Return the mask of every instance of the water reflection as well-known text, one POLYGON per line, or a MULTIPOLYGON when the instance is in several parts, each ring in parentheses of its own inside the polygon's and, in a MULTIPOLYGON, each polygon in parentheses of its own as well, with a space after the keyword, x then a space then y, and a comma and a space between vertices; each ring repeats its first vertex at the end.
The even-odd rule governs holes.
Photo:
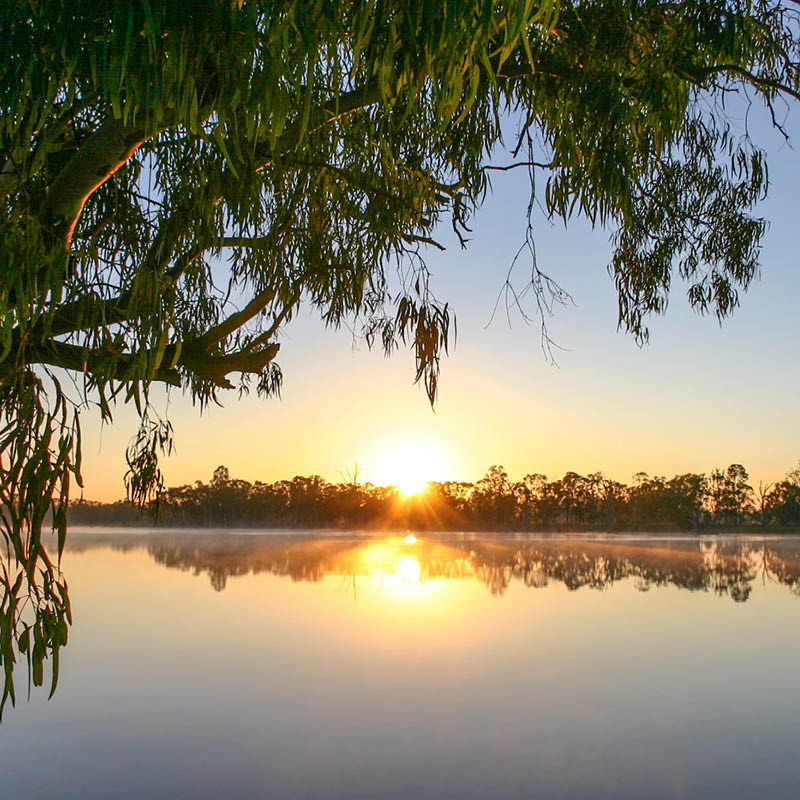
MULTIPOLYGON (((513 584, 537 590, 557 582, 572 591, 588 588, 602 591, 627 578, 641 593, 660 585, 698 592, 707 592, 742 603, 749 599, 758 583, 785 586, 790 593, 800 598, 800 540, 790 537, 625 538, 544 538, 459 534, 389 536, 359 535, 216 533, 184 531, 77 530, 72 533, 65 549, 68 555, 108 549, 121 552, 143 551, 165 568, 207 576, 214 590, 221 593, 232 579, 247 575, 267 574, 315 584, 330 576, 341 576, 344 586, 357 598, 367 580, 395 598, 426 603, 430 609, 445 582, 466 581, 481 583, 494 597, 503 597, 513 584)), ((58 681, 58 652, 66 644, 70 611, 65 582, 60 604, 15 603, 14 588, 7 576, 0 604, 0 660, 5 678, 0 699, 0 721, 6 700, 15 700, 14 671, 21 660, 27 667, 29 682, 41 687, 49 670, 51 697, 58 681)))
MULTIPOLYGON (((694 797, 745 800, 755 797, 794 799, 800 782, 797 730, 800 700, 797 688, 800 540, 740 538, 525 538, 457 535, 329 536, 110 530, 71 534, 63 562, 75 614, 55 696, 47 703, 47 685, 7 712, 0 730, 3 797, 163 797, 346 800, 353 798, 414 798, 593 800, 694 797)), ((26 658, 18 660, 18 698, 24 698, 26 658)))
POLYGON ((267 573, 300 581, 318 582, 330 574, 346 577, 357 587, 359 578, 375 578, 397 585, 417 586, 435 580, 474 579, 483 583, 494 596, 502 596, 514 581, 530 588, 543 588, 551 581, 561 582, 569 589, 605 589, 623 579, 632 579, 640 591, 667 585, 694 591, 705 591, 740 602, 748 600, 757 581, 782 584, 800 598, 800 541, 793 538, 721 537, 669 539, 603 539, 519 538, 496 536, 347 536, 165 532, 137 533, 108 531, 104 533, 75 532, 67 547, 73 553, 106 546, 116 550, 144 549, 162 566, 207 575, 214 589, 222 592, 230 579, 249 574, 267 573))

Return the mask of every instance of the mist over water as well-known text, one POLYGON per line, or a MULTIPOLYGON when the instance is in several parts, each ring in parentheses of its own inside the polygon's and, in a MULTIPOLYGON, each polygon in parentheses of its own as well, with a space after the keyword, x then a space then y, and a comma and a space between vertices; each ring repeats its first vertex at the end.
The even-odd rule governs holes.
POLYGON ((61 661, 59 686, 52 700, 39 688, 7 710, 0 728, 0 764, 8 797, 144 797, 600 797, 795 797, 800 778, 796 667, 800 653, 800 542, 787 537, 523 537, 464 534, 400 536, 250 533, 75 531, 69 537, 63 568, 70 586, 74 621, 61 661))

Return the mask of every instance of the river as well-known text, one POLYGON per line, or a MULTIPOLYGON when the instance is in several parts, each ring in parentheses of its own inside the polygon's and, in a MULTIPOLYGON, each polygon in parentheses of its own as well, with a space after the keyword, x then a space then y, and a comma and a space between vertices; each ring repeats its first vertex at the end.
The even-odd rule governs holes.
POLYGON ((7 707, 0 728, 0 771, 3 798, 122 798, 796 798, 800 779, 800 539, 772 537, 417 535, 90 530, 71 531, 62 563, 72 599, 73 624, 61 653, 58 688, 48 701, 48 687, 33 687, 28 700, 22 661, 17 666, 17 705, 7 707))

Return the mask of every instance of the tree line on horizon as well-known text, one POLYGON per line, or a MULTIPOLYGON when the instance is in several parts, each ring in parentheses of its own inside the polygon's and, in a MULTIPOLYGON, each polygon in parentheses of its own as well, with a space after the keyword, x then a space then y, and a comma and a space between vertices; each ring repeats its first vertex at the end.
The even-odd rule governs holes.
POLYGON ((376 529, 545 531, 550 530, 686 530, 800 528, 800 463, 780 481, 752 488, 747 470, 739 463, 704 473, 685 473, 669 478, 637 472, 629 485, 605 477, 600 471, 583 476, 571 471, 553 482, 541 473, 531 473, 514 483, 502 466, 492 466, 478 482, 430 481, 425 491, 407 497, 396 487, 346 481, 331 483, 316 475, 269 483, 231 478, 227 467, 217 467, 210 481, 168 488, 144 510, 124 501, 105 503, 82 500, 70 506, 69 517, 71 524, 151 525, 199 527, 376 529))

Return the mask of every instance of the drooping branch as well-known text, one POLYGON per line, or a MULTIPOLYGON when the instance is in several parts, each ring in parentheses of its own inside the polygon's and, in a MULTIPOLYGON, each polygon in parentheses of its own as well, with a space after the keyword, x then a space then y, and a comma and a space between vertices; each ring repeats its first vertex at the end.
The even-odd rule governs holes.
POLYGON ((705 77, 709 77, 714 74, 721 73, 727 73, 738 76, 746 81, 760 91, 770 90, 787 94, 797 100, 800 100, 800 92, 784 83, 777 80, 757 75, 746 69, 736 64, 723 64, 700 68, 698 71, 705 77))
MULTIPOLYGON (((108 380, 119 380, 134 379, 133 372, 140 362, 135 355, 117 352, 111 345, 88 350, 80 346, 61 341, 49 340, 41 344, 29 343, 21 350, 16 364, 11 364, 7 361, 0 365, 0 379, 15 375, 21 365, 28 366, 39 364, 102 376, 108 380)), ((159 367, 153 372, 152 380, 176 386, 180 386, 180 376, 173 365, 159 367)))
MULTIPOLYGON (((117 352, 111 345, 88 351, 83 347, 60 341, 48 341, 43 344, 29 344, 21 354, 23 365, 40 364, 93 374, 98 380, 125 381, 141 379, 176 386, 181 386, 181 375, 177 368, 182 367, 199 379, 209 381, 222 388, 234 388, 227 377, 231 372, 259 373, 275 358, 280 349, 280 343, 263 344, 261 336, 241 350, 225 354, 211 354, 205 346, 197 340, 175 343, 159 351, 148 349, 139 353, 117 352), (148 360, 152 367, 149 374, 140 374, 148 360)), ((0 380, 16 373, 21 364, 11 365, 6 362, 0 366, 0 380)))
POLYGON ((235 372, 259 374, 275 358, 280 349, 280 343, 270 343, 262 347, 254 347, 255 342, 239 351, 222 355, 210 355, 203 347, 193 342, 186 344, 180 351, 177 363, 190 371, 198 378, 209 381, 222 388, 233 389, 233 384, 226 378, 230 373, 235 372))
MULTIPOLYGON (((313 132, 321 127, 344 117, 354 112, 376 104, 382 99, 377 81, 373 81, 365 86, 345 92, 326 102, 324 106, 312 111, 307 127, 308 131, 313 132)), ((297 144, 300 134, 301 123, 298 121, 282 134, 274 147, 267 141, 261 143, 254 149, 253 160, 258 171, 270 165, 278 154, 282 155, 290 150, 297 144)))
MULTIPOLYGON (((85 329, 118 324, 137 318, 140 314, 134 303, 133 291, 129 289, 114 297, 102 298, 92 295, 88 295, 57 307, 49 320, 40 319, 28 332, 28 336, 33 339, 41 339, 69 334, 85 329)), ((191 263, 203 254, 209 248, 198 246, 177 259, 171 268, 162 271, 158 287, 161 292, 175 285, 191 263)), ((19 327, 13 331, 12 347, 17 348, 21 345, 23 334, 19 327)))
MULTIPOLYGON (((58 245, 68 250, 79 218, 87 199, 131 158, 138 148, 150 138, 178 123, 173 116, 163 117, 157 125, 146 117, 134 125, 117 119, 109 119, 84 143, 63 168, 49 189, 39 212, 40 221, 58 245)), ((325 124, 354 111, 374 104, 381 99, 376 82, 362 88, 342 93, 312 115, 310 130, 325 124)), ((267 142, 256 150, 255 161, 262 169, 273 158, 273 151, 267 142)), ((282 135, 276 151, 281 152, 296 143, 299 133, 294 127, 282 135)), ((10 179, 13 174, 13 163, 3 166, 2 177, 10 179)))
POLYGON ((275 317, 271 326, 252 341, 251 346, 259 346, 268 342, 271 337, 275 334, 280 326, 292 310, 299 299, 300 294, 297 290, 287 301, 282 309, 275 317))
POLYGON ((196 341, 199 346, 206 349, 222 341, 241 327, 266 308, 266 306, 276 297, 277 290, 271 287, 257 294, 241 311, 232 314, 223 321, 209 330, 196 341))
POLYGON ((118 119, 109 119, 84 143, 63 168, 49 189, 40 209, 39 218, 56 242, 66 249, 70 247, 72 236, 82 210, 89 196, 130 159, 134 152, 149 138, 175 124, 174 119, 167 117, 157 125, 146 118, 136 124, 128 124, 118 119))
MULTIPOLYGON (((68 250, 83 207, 91 194, 95 191, 129 160, 140 146, 157 134, 180 123, 170 115, 156 124, 146 119, 136 124, 130 124, 118 119, 107 120, 80 148, 68 162, 53 182, 40 209, 39 216, 42 223, 57 243, 68 250)), ((306 128, 311 131, 354 112, 374 105, 382 100, 377 80, 364 86, 344 92, 328 101, 311 114, 306 128)), ((300 121, 282 134, 274 148, 266 141, 254 149, 253 160, 258 170, 270 165, 276 154, 288 152, 296 145, 300 134, 300 121)), ((507 61, 498 77, 513 78, 529 77, 532 72, 530 64, 512 64, 507 61)), ((561 65, 542 63, 540 72, 559 77, 572 77, 574 71, 561 65)), ((160 235, 153 244, 159 255, 163 255, 164 237, 160 235)))

